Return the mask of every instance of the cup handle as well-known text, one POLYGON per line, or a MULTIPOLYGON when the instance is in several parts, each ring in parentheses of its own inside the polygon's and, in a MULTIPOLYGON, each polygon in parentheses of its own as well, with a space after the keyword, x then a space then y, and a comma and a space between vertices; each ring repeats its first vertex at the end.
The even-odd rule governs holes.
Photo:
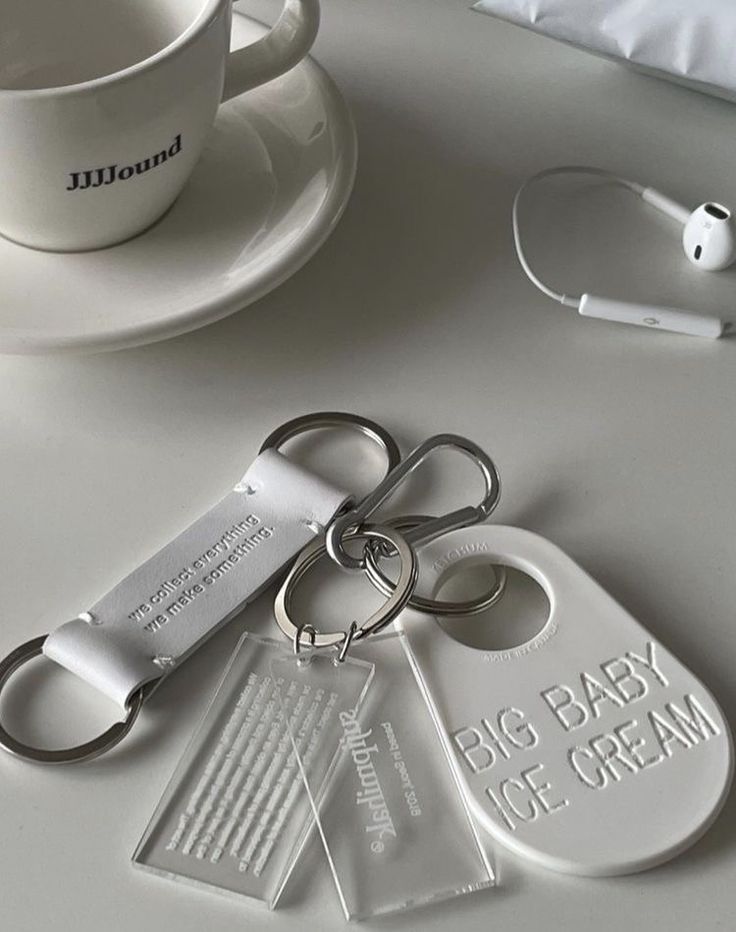
POLYGON ((230 54, 227 63, 222 101, 225 101, 263 84, 287 72, 306 56, 316 37, 320 20, 319 0, 286 0, 284 8, 277 22, 266 36, 252 44, 230 54))

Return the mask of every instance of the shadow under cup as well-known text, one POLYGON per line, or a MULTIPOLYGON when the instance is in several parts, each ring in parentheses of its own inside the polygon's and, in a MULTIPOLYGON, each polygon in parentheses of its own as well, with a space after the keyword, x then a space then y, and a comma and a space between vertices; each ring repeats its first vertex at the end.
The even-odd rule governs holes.
POLYGON ((200 20, 212 5, 211 0, 45 0, 3 0, 0 15, 0 90, 28 90, 69 86, 86 82, 116 73, 148 59, 169 46, 200 20))

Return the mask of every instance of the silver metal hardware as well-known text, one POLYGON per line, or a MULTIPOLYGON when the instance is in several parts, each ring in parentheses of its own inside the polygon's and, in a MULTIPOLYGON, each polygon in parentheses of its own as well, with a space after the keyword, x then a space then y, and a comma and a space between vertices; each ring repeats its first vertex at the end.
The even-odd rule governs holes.
POLYGON ((353 621, 345 635, 344 641, 340 647, 337 659, 337 663, 344 663, 351 645, 357 633, 358 629, 357 622, 353 621))
MULTIPOLYGON (((420 612, 440 617, 451 617, 470 616, 482 613, 497 603, 502 597, 506 588, 507 576, 505 566, 493 565, 495 579, 494 584, 488 592, 478 597, 464 601, 449 601, 432 599, 413 594, 408 602, 408 606, 420 612)), ((366 560, 365 571, 369 579, 376 589, 386 596, 390 595, 395 585, 381 569, 379 563, 381 558, 386 556, 384 549, 378 546, 368 546, 365 553, 366 560)), ((434 518, 423 515, 411 515, 388 520, 386 524, 404 533, 420 527, 434 518)))
POLYGON ((309 646, 313 648, 315 645, 315 640, 317 632, 313 625, 306 623, 296 627, 293 639, 293 648, 294 654, 298 656, 300 654, 302 647, 302 635, 306 635, 309 640, 309 646))
POLYGON ((418 446, 386 476, 384 480, 358 505, 336 518, 328 529, 326 537, 327 551, 333 560, 346 569, 357 570, 366 569, 366 556, 355 557, 345 551, 343 539, 348 539, 350 531, 360 527, 396 490, 401 483, 434 451, 445 448, 457 450, 470 458, 480 468, 485 484, 484 497, 478 506, 466 506, 431 520, 403 535, 406 542, 413 546, 427 542, 449 531, 478 523, 487 519, 497 505, 500 495, 500 479, 494 463, 481 448, 466 438, 451 434, 439 434, 428 439, 418 446))
MULTIPOLYGON (((388 527, 376 525, 364 525, 359 530, 348 532, 345 536, 345 540, 371 541, 376 540, 389 544, 401 561, 401 569, 398 581, 385 604, 361 624, 351 625, 350 630, 326 633, 317 632, 312 645, 317 648, 335 647, 348 649, 351 641, 356 641, 379 631, 396 618, 406 605, 415 587, 418 569, 416 556, 413 549, 398 531, 388 527)), ((318 540, 307 546, 301 553, 277 595, 274 606, 275 618, 283 633, 290 639, 297 638, 304 627, 292 621, 291 612, 294 591, 299 582, 314 565, 327 554, 326 544, 318 540)))
MULTIPOLYGON (((97 757, 114 747, 128 734, 136 720, 143 703, 145 690, 141 688, 131 698, 124 721, 116 723, 95 739, 71 748, 48 750, 31 746, 12 736, 0 724, 0 746, 10 753, 36 763, 57 764, 86 761, 97 757)), ((5 687, 10 677, 24 664, 41 654, 46 635, 35 638, 18 647, 0 663, 0 691, 5 687)))
POLYGON ((371 420, 358 415, 340 412, 320 412, 292 419, 274 430, 264 441, 259 452, 261 453, 268 449, 278 449, 290 440, 304 433, 327 428, 348 428, 355 429, 375 442, 382 448, 386 455, 388 465, 387 475, 401 462, 401 455, 395 440, 382 426, 371 420))

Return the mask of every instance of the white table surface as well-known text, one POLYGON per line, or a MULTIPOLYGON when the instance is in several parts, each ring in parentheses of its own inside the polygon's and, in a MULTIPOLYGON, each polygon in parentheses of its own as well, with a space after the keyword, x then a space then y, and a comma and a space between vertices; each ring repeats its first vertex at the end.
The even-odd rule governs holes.
MULTIPOLYGON (((325 0, 323 27, 315 52, 338 81, 354 110, 362 148, 357 187, 340 227, 310 265, 266 299, 216 326, 163 344, 94 358, 0 358, 0 543, 3 571, 2 651, 75 615, 232 485, 270 428, 299 412, 327 408, 353 409, 383 421, 407 448, 438 429, 468 434, 496 457, 505 483, 498 519, 537 530, 562 546, 708 683, 732 721, 736 720, 734 582, 736 340, 713 343, 580 319, 534 292, 513 258, 508 211, 515 188, 527 174, 554 163, 600 164, 646 181, 693 205, 712 197, 735 205, 734 106, 649 79, 468 11, 464 0, 325 0)), ((264 598, 216 638, 152 699, 135 735, 106 759, 78 768, 43 769, 0 757, 0 928, 6 932, 272 929, 341 929, 343 922, 325 863, 314 858, 312 875, 295 878, 283 908, 271 914, 133 871, 128 860, 239 633, 242 629, 268 630, 269 604, 264 598)), ((636 876, 588 881, 535 870, 498 849, 499 889, 374 924, 382 929, 639 930, 731 929, 736 908, 736 820, 731 802, 697 846, 668 865, 636 876)), ((538 224, 530 241, 537 263, 562 287, 732 311, 735 273, 702 277, 688 266, 669 222, 626 197, 578 186, 561 205, 556 226, 537 202, 538 224)), ((2 713, 30 735, 80 738, 111 717, 110 707, 85 705, 76 686, 38 666, 9 691, 2 713)), ((404 506, 432 510, 445 500, 437 491, 455 481, 457 502, 471 488, 449 462, 404 497, 404 506)), ((275 5, 264 0, 247 7, 262 18, 272 17, 275 5)), ((342 452, 348 474, 354 465, 352 447, 342 452)))

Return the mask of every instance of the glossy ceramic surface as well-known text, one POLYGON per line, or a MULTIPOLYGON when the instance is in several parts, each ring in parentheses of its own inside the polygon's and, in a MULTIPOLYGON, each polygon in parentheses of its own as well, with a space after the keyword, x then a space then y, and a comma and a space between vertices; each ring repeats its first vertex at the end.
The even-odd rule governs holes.
POLYGON ((319 26, 319 0, 289 0, 270 33, 231 52, 232 0, 164 0, 142 6, 135 0, 73 0, 29 5, 20 0, 5 0, 0 68, 0 161, 5 182, 0 193, 0 234, 17 243, 49 251, 85 251, 117 245, 148 229, 171 208, 199 161, 221 102, 260 86, 284 74, 307 55, 319 26))
MULTIPOLYGON (((115 247, 88 253, 64 254, 37 252, 0 238, 0 353, 38 353, 110 350, 163 339, 201 327, 245 307, 284 281, 309 259, 334 228, 349 198, 354 178, 357 153, 355 132, 347 106, 329 76, 309 58, 283 76, 221 106, 201 160, 180 197, 165 217, 143 235, 115 247)), ((266 27, 236 13, 233 24, 233 48, 245 46, 266 33, 266 27)))

